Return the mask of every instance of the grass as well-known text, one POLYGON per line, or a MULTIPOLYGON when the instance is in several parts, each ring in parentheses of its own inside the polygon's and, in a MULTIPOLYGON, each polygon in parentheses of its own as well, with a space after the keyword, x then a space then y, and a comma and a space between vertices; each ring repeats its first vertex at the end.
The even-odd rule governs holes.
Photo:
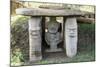
POLYGON ((53 57, 49 59, 45 59, 36 63, 37 64, 49 64, 62 63, 67 63, 80 62, 84 62, 95 61, 95 51, 93 50, 91 51, 86 51, 78 52, 76 56, 72 58, 67 58, 69 57, 65 56, 62 58, 63 57, 59 58, 61 57, 55 58, 58 56, 53 56, 53 57))
POLYGON ((88 62, 95 61, 95 48, 93 43, 91 47, 91 45, 87 45, 88 48, 82 47, 80 47, 84 49, 79 49, 76 56, 72 58, 68 58, 64 52, 62 53, 63 52, 59 53, 61 52, 55 53, 50 53, 52 54, 48 53, 45 53, 46 56, 40 61, 39 61, 35 63, 27 63, 29 64, 25 63, 23 64, 26 65, 40 65, 49 64, 53 64, 66 63, 71 63, 84 62, 88 62), (90 48, 89 49, 89 47, 90 47, 90 48))

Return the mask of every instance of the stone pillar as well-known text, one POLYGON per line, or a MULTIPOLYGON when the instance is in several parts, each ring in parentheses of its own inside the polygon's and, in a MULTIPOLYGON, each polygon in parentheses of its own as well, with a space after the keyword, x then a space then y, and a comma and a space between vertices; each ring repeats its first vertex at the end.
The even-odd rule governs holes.
POLYGON ((39 17, 31 17, 29 20, 29 45, 30 47, 29 54, 30 52, 29 57, 30 61, 37 61, 42 59, 41 46, 41 32, 42 34, 41 27, 41 19, 43 18, 39 17))
POLYGON ((65 34, 64 32, 65 37, 65 41, 66 53, 68 57, 72 57, 76 55, 77 51, 77 23, 76 18, 72 17, 68 18, 65 18, 65 34))

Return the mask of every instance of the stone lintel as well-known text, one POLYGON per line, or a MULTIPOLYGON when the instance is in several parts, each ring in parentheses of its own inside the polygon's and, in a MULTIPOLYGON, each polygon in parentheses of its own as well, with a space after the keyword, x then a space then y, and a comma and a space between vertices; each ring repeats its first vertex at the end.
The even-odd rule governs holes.
POLYGON ((17 9, 16 10, 16 14, 18 14, 28 16, 80 16, 84 15, 84 13, 80 11, 76 10, 60 9, 62 10, 51 9, 39 8, 19 8, 17 9))

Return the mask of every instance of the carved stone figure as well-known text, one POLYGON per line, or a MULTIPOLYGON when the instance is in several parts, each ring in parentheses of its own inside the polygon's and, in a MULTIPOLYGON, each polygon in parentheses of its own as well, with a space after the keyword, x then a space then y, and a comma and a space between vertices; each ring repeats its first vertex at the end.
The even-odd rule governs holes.
POLYGON ((65 22, 65 43, 66 53, 68 57, 72 57, 76 55, 77 51, 77 25, 76 18, 67 18, 65 22))
POLYGON ((41 46, 41 17, 31 17, 29 20, 29 45, 30 43, 29 48, 30 46, 29 52, 30 56, 29 54, 30 58, 30 62, 33 61, 31 62, 36 61, 37 61, 42 59, 41 46))
POLYGON ((59 26, 60 28, 60 22, 59 24, 56 20, 56 17, 50 17, 50 21, 48 22, 47 23, 47 31, 45 37, 45 39, 48 45, 50 45, 50 49, 45 51, 50 52, 52 52, 61 51, 60 47, 58 50, 57 45, 57 44, 61 42, 61 35, 59 31, 58 33, 59 26))

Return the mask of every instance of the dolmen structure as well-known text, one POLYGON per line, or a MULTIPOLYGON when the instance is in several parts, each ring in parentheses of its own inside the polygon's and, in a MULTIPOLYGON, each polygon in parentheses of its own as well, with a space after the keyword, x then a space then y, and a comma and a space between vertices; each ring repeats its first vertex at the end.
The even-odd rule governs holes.
POLYGON ((50 49, 46 50, 48 52, 53 52, 62 51, 62 49, 59 49, 57 46, 57 44, 61 42, 63 39, 64 43, 64 46, 63 46, 65 49, 66 53, 66 57, 74 57, 77 53, 77 45, 78 39, 77 20, 76 18, 80 16, 84 15, 84 13, 80 11, 76 10, 64 9, 60 9, 56 8, 58 9, 44 8, 20 8, 16 9, 16 14, 27 16, 30 16, 29 21, 29 61, 37 61, 42 59, 42 48, 41 48, 43 44, 42 43, 42 39, 43 39, 42 35, 44 35, 45 40, 46 41, 49 46, 50 44, 50 49), (59 26, 59 23, 56 21, 56 17, 63 17, 63 37, 62 39, 61 34, 58 30, 59 26), (45 19, 43 18, 48 17, 50 18, 50 20, 47 25, 47 29, 48 31, 46 32, 45 31, 44 24, 45 26, 45 19), (45 32, 45 33, 46 34, 41 33, 44 32, 45 32))

